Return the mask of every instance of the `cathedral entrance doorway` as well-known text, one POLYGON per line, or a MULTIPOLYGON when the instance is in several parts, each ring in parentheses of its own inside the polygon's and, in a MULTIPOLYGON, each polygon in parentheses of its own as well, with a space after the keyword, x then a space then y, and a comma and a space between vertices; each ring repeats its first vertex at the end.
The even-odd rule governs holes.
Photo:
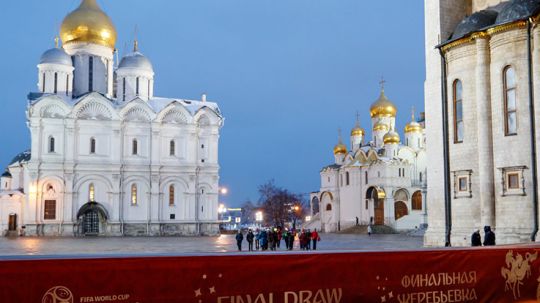
POLYGON ((395 215, 395 220, 397 220, 407 215, 408 215, 408 209, 406 204, 402 201, 398 201, 396 202, 395 203, 394 209, 395 215))
POLYGON ((105 208, 100 204, 96 202, 88 202, 81 207, 77 214, 77 218, 79 223, 79 234, 87 236, 96 236, 104 232, 106 222, 108 218, 108 214, 105 208))
POLYGON ((375 187, 371 187, 367 190, 366 195, 366 199, 373 201, 374 209, 374 222, 372 222, 376 225, 384 225, 384 210, 385 192, 381 188, 375 187))
POLYGON ((8 226, 8 230, 11 231, 16 231, 17 229, 17 214, 10 214, 9 217, 8 226))

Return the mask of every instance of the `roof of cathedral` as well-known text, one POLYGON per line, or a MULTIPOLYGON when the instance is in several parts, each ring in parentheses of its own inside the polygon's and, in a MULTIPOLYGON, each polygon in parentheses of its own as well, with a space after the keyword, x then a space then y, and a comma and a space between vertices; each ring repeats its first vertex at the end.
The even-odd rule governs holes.
POLYGON ((53 48, 48 50, 43 53, 40 59, 40 64, 56 64, 72 66, 72 60, 70 56, 61 48, 53 48))
POLYGON ((497 18, 498 14, 496 11, 488 9, 489 10, 485 10, 479 11, 467 17, 460 22, 455 29, 450 39, 456 39, 461 38, 473 32, 481 30, 494 24, 497 18))
POLYGON ((384 92, 384 88, 382 88, 381 91, 379 98, 371 105, 370 110, 371 117, 395 117, 397 112, 397 108, 392 101, 389 100, 386 96, 384 92))
POLYGON ((20 164, 28 162, 31 158, 31 151, 29 150, 25 150, 27 151, 22 152, 17 155, 10 161, 9 166, 16 164, 20 164))
POLYGON ((505 4, 502 8, 496 20, 496 24, 502 24, 516 21, 526 19, 540 12, 540 0, 512 0, 505 4))
POLYGON ((135 51, 123 57, 120 62, 118 67, 119 69, 126 68, 145 70, 148 71, 153 72, 153 67, 151 61, 145 56, 141 53, 135 48, 135 51))
POLYGON ((6 171, 0 176, 2 177, 11 178, 12 176, 10 172, 6 169, 6 171))

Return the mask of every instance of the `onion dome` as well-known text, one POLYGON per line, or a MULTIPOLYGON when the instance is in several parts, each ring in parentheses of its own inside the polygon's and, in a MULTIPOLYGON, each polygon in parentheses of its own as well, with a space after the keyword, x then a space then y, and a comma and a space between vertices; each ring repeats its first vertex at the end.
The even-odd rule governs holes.
POLYGON ((61 48, 52 48, 43 53, 43 54, 40 59, 40 64, 54 64, 72 66, 72 60, 70 56, 61 48))
POLYGON ((343 143, 339 142, 333 149, 334 155, 343 154, 347 154, 348 152, 347 148, 343 143))
POLYGON ((351 131, 351 137, 358 136, 364 136, 365 132, 365 131, 360 125, 359 117, 359 113, 357 111, 357 117, 355 126, 351 131))
POLYGON ((10 172, 6 169, 6 171, 0 176, 3 178, 12 178, 12 176, 10 172))
POLYGON ((120 63, 118 68, 121 69, 125 68, 141 70, 147 71, 153 73, 153 67, 149 59, 142 54, 138 50, 138 44, 135 40, 134 48, 133 52, 123 57, 120 63))
POLYGON ((404 131, 406 133, 413 133, 418 132, 416 133, 421 133, 423 130, 422 126, 415 120, 414 108, 413 107, 412 113, 411 122, 406 125, 404 131))
POLYGON ((117 33, 112 21, 101 9, 95 0, 82 0, 80 6, 75 10, 65 17, 61 26, 60 34, 63 44, 75 43, 82 42, 98 44, 114 49, 117 37, 117 33))
POLYGON ((475 13, 467 17, 460 22, 455 29, 451 39, 456 39, 461 38, 469 34, 490 26, 494 24, 497 18, 498 14, 495 10, 483 10, 475 13))
POLYGON ((399 144, 400 142, 400 135, 392 130, 386 134, 384 135, 383 140, 385 145, 388 144, 399 144))
POLYGON ((380 121, 376 123, 373 128, 373 131, 386 131, 386 133, 389 129, 389 126, 386 124, 380 121))
POLYGON ((503 24, 525 19, 534 15, 540 11, 540 0, 512 0, 503 6, 496 20, 496 24, 503 24))
POLYGON ((372 118, 375 117, 395 117, 397 112, 397 109, 395 105, 386 97, 384 93, 384 89, 381 89, 381 92, 379 98, 371 105, 370 112, 372 118))

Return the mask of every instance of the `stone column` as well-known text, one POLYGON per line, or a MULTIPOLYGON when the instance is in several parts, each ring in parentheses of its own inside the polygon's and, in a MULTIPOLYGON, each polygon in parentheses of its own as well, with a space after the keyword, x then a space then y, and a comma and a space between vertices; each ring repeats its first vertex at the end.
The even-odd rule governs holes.
MULTIPOLYGON (((540 102, 537 101, 540 100, 540 86, 538 85, 536 80, 540 79, 540 29, 539 25, 535 25, 532 35, 533 37, 532 63, 533 69, 533 88, 534 100, 536 123, 536 127, 538 128, 540 121, 540 102)), ((540 132, 537 128, 536 135, 536 143, 537 151, 540 147, 540 132)), ((540 176, 540 167, 537 167, 537 176, 540 176)), ((537 232, 536 241, 539 242, 540 238, 537 232)), ((540 217, 540 213, 535 215, 540 217)), ((540 197, 540 191, 537 196, 540 197)), ((537 160, 538 162, 538 155, 537 160)))
POLYGON ((493 145, 491 117, 490 68, 490 62, 489 43, 488 39, 480 37, 476 39, 477 58, 476 67, 476 93, 477 115, 478 159, 478 170, 479 190, 481 221, 482 226, 490 226, 495 227, 495 216, 494 183, 493 153, 492 149, 493 145))

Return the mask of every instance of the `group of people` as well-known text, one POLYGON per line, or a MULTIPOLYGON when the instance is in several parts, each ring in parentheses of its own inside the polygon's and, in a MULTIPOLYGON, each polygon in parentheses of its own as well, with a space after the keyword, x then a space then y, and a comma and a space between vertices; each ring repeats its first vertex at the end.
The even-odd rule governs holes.
POLYGON ((482 244, 485 246, 494 246, 495 244, 495 233, 492 231, 490 226, 485 226, 484 229, 484 242, 482 243, 480 232, 479 230, 475 230, 471 237, 471 244, 473 247, 476 246, 482 246, 482 244))
POLYGON ((248 251, 260 250, 264 251, 268 250, 275 251, 281 247, 281 243, 283 240, 286 250, 293 250, 296 237, 299 241, 300 249, 305 250, 309 250, 311 249, 316 250, 318 241, 320 241, 320 237, 316 229, 313 231, 303 229, 299 232, 295 229, 288 230, 287 228, 284 229, 280 227, 273 227, 275 228, 257 229, 254 231, 250 228, 245 236, 240 229, 236 235, 236 239, 238 250, 241 251, 243 242, 245 237, 248 244, 248 251))

